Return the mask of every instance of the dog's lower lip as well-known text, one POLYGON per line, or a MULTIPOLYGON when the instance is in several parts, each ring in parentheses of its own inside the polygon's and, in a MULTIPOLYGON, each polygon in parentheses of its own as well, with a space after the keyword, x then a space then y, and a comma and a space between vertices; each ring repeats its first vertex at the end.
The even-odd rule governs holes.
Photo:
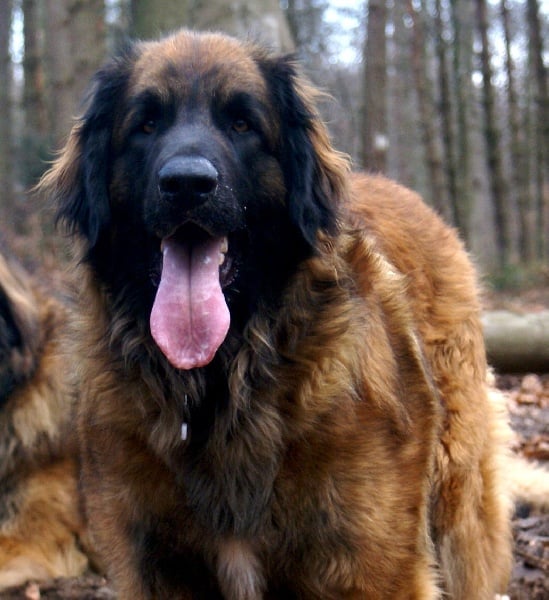
MULTIPOLYGON (((233 283, 236 277, 236 271, 234 258, 229 253, 230 245, 228 235, 223 236, 218 259, 219 263, 219 271, 220 283, 223 290, 233 283)), ((185 225, 173 229, 171 233, 161 238, 159 246, 160 254, 158 267, 151 270, 151 277, 154 287, 158 287, 161 278, 162 266, 162 257, 166 249, 165 240, 170 238, 179 236, 182 243, 186 242, 185 232, 184 229, 185 225)), ((197 226, 194 235, 198 232, 201 235, 211 235, 208 231, 197 226)))
MULTIPOLYGON (((224 235, 222 245, 220 249, 220 263, 221 265, 224 261, 229 248, 229 244, 228 237, 224 235)), ((160 250, 163 255, 165 248, 165 240, 174 236, 177 235, 178 230, 176 230, 168 236, 163 237, 160 242, 160 250)))
POLYGON ((237 270, 235 266, 235 262, 233 258, 229 256, 225 255, 225 259, 220 266, 220 283, 223 290, 233 283, 236 278, 236 274, 237 270))

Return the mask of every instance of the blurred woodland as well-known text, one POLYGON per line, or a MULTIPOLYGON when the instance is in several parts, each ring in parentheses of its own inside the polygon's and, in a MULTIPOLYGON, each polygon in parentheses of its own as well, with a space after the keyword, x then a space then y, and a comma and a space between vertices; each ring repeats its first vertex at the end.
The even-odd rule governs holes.
POLYGON ((355 167, 380 171, 420 192, 431 205, 459 229, 479 266, 505 280, 542 274, 549 252, 549 111, 548 64, 549 0, 540 0, 259 0, 0 0, 0 106, 4 115, 0 122, 0 212, 2 237, 31 254, 46 256, 53 247, 51 218, 42 200, 28 193, 65 139, 74 116, 78 114, 89 78, 106 57, 129 38, 154 37, 182 26, 223 30, 298 55, 308 76, 334 98, 322 108, 337 147, 351 154, 355 167))

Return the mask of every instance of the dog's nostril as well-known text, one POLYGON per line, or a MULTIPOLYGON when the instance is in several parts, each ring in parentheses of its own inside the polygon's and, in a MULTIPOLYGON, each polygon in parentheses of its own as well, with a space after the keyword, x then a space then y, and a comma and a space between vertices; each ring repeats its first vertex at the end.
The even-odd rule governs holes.
POLYGON ((202 194, 208 194, 214 191, 216 187, 217 183, 217 178, 201 177, 194 177, 191 182, 191 186, 193 190, 197 193, 202 194))
POLYGON ((204 199, 215 191, 218 181, 218 172, 210 161, 202 157, 176 157, 169 160, 160 170, 158 176, 158 183, 159 189, 162 194, 177 195, 188 197, 190 196, 204 199))
POLYGON ((192 193, 201 195, 210 193, 214 191, 216 187, 216 179, 187 174, 185 175, 179 174, 160 178, 159 186, 161 192, 169 194, 192 193))

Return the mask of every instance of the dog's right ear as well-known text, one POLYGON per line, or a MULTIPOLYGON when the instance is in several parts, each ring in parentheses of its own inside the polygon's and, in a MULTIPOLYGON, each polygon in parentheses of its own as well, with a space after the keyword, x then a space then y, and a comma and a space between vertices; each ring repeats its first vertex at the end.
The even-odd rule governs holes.
POLYGON ((111 140, 115 116, 115 106, 126 88, 134 58, 134 50, 129 46, 125 51, 109 62, 97 72, 92 81, 85 112, 74 125, 65 147, 51 168, 43 177, 38 186, 38 191, 46 193, 56 204, 56 222, 63 222, 71 233, 78 232, 86 238, 90 249, 94 248, 110 223, 110 211, 108 190, 111 153, 111 140))

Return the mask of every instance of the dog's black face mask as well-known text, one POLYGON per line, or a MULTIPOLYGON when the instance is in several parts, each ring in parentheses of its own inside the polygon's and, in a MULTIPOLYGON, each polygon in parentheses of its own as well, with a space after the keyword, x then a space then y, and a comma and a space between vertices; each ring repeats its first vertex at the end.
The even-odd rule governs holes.
POLYGON ((153 45, 138 45, 110 63, 97 74, 89 107, 73 134, 75 167, 55 191, 60 198, 59 216, 88 240, 87 258, 115 301, 140 321, 149 320, 153 340, 176 368, 189 369, 209 363, 231 328, 240 332, 252 313, 260 306, 276 304, 285 285, 300 263, 315 251, 317 232, 334 230, 333 186, 326 179, 312 136, 315 117, 296 88, 297 78, 291 59, 247 56, 247 71, 235 77, 236 64, 212 59, 206 48, 195 50, 192 61, 185 52, 169 59, 152 53, 153 45))

